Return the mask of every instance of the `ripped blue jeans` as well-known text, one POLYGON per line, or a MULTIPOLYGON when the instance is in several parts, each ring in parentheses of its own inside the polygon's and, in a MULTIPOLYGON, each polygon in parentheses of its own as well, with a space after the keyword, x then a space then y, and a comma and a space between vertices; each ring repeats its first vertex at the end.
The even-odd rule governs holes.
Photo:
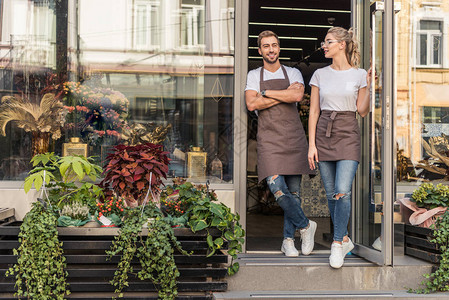
POLYGON ((334 227, 334 241, 343 241, 344 236, 349 235, 347 230, 351 211, 351 193, 352 185, 359 162, 352 160, 340 160, 338 161, 321 161, 318 163, 321 177, 326 193, 330 213, 334 227), (337 200, 336 194, 344 194, 337 200))
POLYGON ((274 175, 266 178, 267 183, 270 190, 273 194, 278 204, 284 211, 284 238, 294 238, 295 230, 304 228, 308 226, 309 222, 308 218, 305 215, 301 207, 300 191, 301 179, 301 175, 274 175))

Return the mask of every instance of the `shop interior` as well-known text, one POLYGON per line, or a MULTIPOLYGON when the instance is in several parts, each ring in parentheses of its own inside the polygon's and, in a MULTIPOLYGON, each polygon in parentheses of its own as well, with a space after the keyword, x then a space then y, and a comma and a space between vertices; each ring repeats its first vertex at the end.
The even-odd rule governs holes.
MULTIPOLYGON (((308 0, 280 0, 276 1, 262 0, 251 0, 249 6, 248 71, 264 65, 262 59, 258 52, 257 45, 257 35, 264 30, 274 31, 280 37, 280 60, 281 64, 299 69, 304 79, 305 85, 305 96, 297 107, 307 136, 307 129, 310 88, 308 84, 313 73, 317 69, 330 64, 330 60, 325 59, 319 43, 324 40, 327 30, 333 26, 341 26, 349 29, 351 17, 351 0, 324 0, 320 1, 308 0)), ((265 182, 258 183, 257 176, 257 139, 257 116, 249 111, 248 120, 248 154, 247 177, 247 252, 279 252, 283 237, 283 212, 268 189, 265 182)), ((315 238, 315 250, 329 250, 332 239, 332 226, 328 210, 324 189, 321 182, 320 176, 311 176, 305 175, 302 180, 301 191, 302 206, 306 216, 318 223, 318 227, 315 238)), ((295 241, 296 247, 300 249, 299 231, 297 231, 298 236, 295 241)))

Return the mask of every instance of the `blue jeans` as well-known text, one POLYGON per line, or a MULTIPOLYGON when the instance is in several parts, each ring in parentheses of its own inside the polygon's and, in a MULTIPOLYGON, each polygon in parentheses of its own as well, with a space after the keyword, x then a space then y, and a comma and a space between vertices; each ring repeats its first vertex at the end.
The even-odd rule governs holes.
POLYGON ((300 191, 301 175, 274 175, 266 178, 267 183, 270 190, 273 194, 278 204, 284 211, 284 238, 294 238, 295 229, 301 229, 307 227, 309 223, 309 221, 305 215, 301 207, 300 191))
POLYGON ((354 177, 359 163, 353 160, 340 160, 338 161, 321 161, 318 163, 321 176, 326 193, 330 213, 334 226, 334 241, 343 241, 344 236, 348 235, 347 229, 351 211, 351 190, 354 177), (343 194, 343 196, 336 198, 336 194, 343 194))

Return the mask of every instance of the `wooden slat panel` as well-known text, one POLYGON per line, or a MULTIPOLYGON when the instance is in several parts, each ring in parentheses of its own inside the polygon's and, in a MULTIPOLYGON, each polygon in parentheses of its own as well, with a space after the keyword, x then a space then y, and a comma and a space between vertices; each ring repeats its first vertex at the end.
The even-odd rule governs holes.
MULTIPOLYGON (((210 291, 215 292, 222 291, 226 291, 227 287, 227 283, 224 281, 217 281, 215 282, 178 282, 178 292, 210 291)), ((113 292, 115 288, 110 283, 98 282, 69 282, 70 286, 70 290, 74 292, 113 292)), ((141 281, 137 282, 129 282, 129 286, 125 291, 132 292, 149 292, 156 291, 156 289, 152 283, 148 281, 141 281)), ((15 282, 0 282, 0 291, 10 293, 15 291, 15 282)))
POLYGON ((429 240, 413 236, 405 236, 405 244, 413 248, 420 247, 431 250, 434 250, 435 252, 439 251, 437 249, 437 245, 433 243, 432 244, 429 240))
MULTIPOLYGON (((68 278, 109 278, 108 280, 113 277, 116 269, 109 267, 101 268, 97 266, 93 266, 90 268, 78 268, 74 269, 69 265, 66 269, 68 273, 68 278)), ((219 278, 224 278, 227 273, 227 268, 203 268, 199 267, 197 268, 178 268, 180 274, 180 278, 186 278, 191 277, 202 278, 206 277, 219 278)), ((6 278, 7 281, 9 279, 4 276, 7 269, 0 269, 0 278, 6 278)), ((140 270, 140 266, 136 266, 133 271, 137 272, 140 270)), ((13 280, 13 277, 8 277, 12 280, 13 280)))
MULTIPOLYGON (((110 248, 112 241, 63 241, 63 250, 106 250, 110 248)), ((182 249, 187 251, 198 250, 207 250, 208 246, 207 242, 203 241, 180 241, 182 249)), ((18 248, 20 245, 17 240, 0 240, 0 249, 11 249, 18 248)), ((227 242, 224 246, 222 249, 227 249, 227 242)))
POLYGON ((405 247, 405 254, 408 255, 434 263, 438 263, 439 259, 439 255, 425 251, 413 248, 407 247, 405 247))
MULTIPOLYGON (((91 238, 97 236, 103 237, 114 236, 118 234, 119 228, 95 228, 73 227, 58 227, 58 233, 62 240, 64 236, 83 236, 91 238)), ((185 238, 191 238, 206 237, 208 232, 204 230, 194 233, 188 228, 174 228, 174 232, 177 237, 181 240, 185 238)), ((0 236, 17 236, 20 231, 20 226, 0 226, 0 236)), ((221 236, 220 231, 216 229, 210 229, 209 231, 211 235, 216 236, 221 236)), ((142 232, 143 236, 148 234, 148 229, 143 229, 142 232)))
MULTIPOLYGON (((119 256, 115 256, 108 260, 107 259, 108 255, 65 255, 67 264, 114 264, 118 263, 120 258, 119 256)), ((175 255, 175 260, 176 264, 207 264, 226 263, 228 258, 226 255, 214 255, 210 257, 206 257, 205 255, 192 255, 188 256, 184 255, 175 255)), ((0 263, 16 263, 16 256, 12 255, 0 255, 0 263)))
POLYGON ((419 235, 426 236, 431 235, 432 231, 431 229, 422 227, 415 226, 407 224, 405 226, 405 233, 411 233, 419 235))

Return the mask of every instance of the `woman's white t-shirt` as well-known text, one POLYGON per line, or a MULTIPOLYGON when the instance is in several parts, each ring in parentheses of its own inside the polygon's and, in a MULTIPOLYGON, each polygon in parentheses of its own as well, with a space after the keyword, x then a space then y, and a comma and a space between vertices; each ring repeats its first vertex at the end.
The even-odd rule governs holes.
POLYGON ((320 110, 343 111, 357 111, 356 103, 359 89, 367 86, 366 78, 367 72, 363 69, 352 68, 347 70, 336 70, 329 66, 322 68, 315 71, 310 81, 309 85, 319 87, 320 105, 320 110))

